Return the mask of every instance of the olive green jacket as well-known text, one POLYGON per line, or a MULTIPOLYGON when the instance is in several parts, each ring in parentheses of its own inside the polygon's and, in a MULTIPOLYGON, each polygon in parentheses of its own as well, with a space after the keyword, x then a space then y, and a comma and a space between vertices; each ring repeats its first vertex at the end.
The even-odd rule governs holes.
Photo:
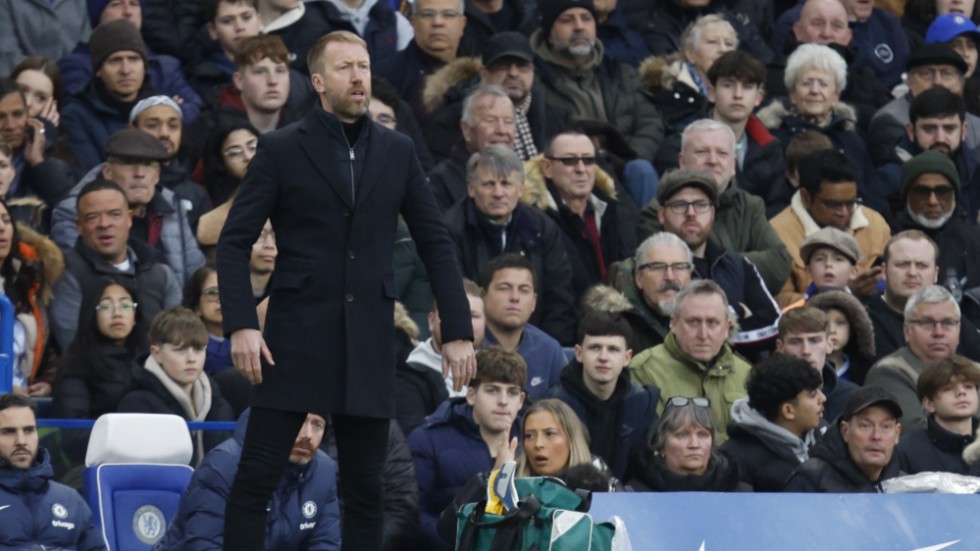
POLYGON ((731 407, 737 399, 747 396, 745 385, 751 365, 734 351, 727 341, 715 361, 709 366, 692 358, 679 347, 674 334, 670 332, 662 344, 644 351, 633 358, 630 364, 631 374, 634 381, 643 385, 652 385, 661 389, 658 411, 661 415, 667 402, 673 396, 698 397, 707 397, 711 403, 712 416, 715 422, 715 446, 727 440, 727 426, 731 418, 731 407))

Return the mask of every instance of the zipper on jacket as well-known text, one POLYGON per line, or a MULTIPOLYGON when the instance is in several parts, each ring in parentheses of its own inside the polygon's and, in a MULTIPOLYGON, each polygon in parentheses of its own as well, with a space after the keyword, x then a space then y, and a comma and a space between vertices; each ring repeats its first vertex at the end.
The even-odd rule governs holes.
POLYGON ((355 197, 355 189, 354 172, 354 168, 355 154, 353 149, 349 147, 350 172, 351 186, 352 202, 356 204, 355 197))

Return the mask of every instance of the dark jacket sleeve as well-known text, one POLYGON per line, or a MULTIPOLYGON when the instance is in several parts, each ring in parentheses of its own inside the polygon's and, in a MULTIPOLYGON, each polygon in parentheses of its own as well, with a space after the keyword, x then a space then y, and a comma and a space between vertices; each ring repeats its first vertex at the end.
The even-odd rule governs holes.
POLYGON ((44 161, 34 166, 26 162, 23 182, 27 184, 28 194, 35 194, 52 208, 73 185, 71 171, 67 164, 58 159, 47 157, 44 161))
POLYGON ((438 452, 434 448, 433 443, 424 430, 416 430, 407 440, 414 465, 419 495, 419 517, 420 541, 435 541, 439 540, 436 527, 438 517, 441 511, 432 501, 437 477, 436 472, 438 463, 437 456, 438 452))
POLYGON ((805 465, 802 465, 791 475, 786 484, 783 491, 787 493, 821 493, 816 473, 805 465))
POLYGON ((184 531, 182 543, 183 551, 215 551, 222 548, 225 503, 227 499, 233 477, 237 469, 234 457, 223 450, 209 455, 207 460, 196 470, 182 500, 180 511, 184 516, 184 531))
POLYGON ((411 453, 407 445, 403 434, 397 423, 390 422, 388 448, 384 476, 385 482, 384 527, 383 550, 388 551, 396 551, 409 548, 415 537, 418 527, 419 498, 414 466, 411 453))
POLYGON ((576 328, 574 296, 573 292, 571 267, 560 231, 557 225, 549 219, 545 219, 544 233, 542 246, 544 266, 544 279, 538 283, 543 299, 541 305, 543 312, 541 328, 565 346, 574 344, 576 328))

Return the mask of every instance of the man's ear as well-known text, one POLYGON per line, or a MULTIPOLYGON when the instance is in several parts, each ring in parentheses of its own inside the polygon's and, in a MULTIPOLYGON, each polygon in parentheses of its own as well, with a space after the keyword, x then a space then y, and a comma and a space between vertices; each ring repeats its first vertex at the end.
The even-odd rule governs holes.
POLYGON ((716 103, 715 88, 713 84, 707 83, 707 97, 712 104, 716 103))
POLYGON ((914 128, 913 124, 910 122, 905 124, 906 135, 911 142, 915 143, 915 139, 914 128))
POLYGON ((243 80, 239 70, 236 70, 232 76, 233 83, 238 91, 241 92, 243 88, 243 80))

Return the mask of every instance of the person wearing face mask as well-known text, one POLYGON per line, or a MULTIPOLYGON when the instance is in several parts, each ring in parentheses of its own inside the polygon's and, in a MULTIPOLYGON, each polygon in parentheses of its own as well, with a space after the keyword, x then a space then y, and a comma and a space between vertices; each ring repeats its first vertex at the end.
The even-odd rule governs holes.
MULTIPOLYGON (((340 517, 336 481, 336 463, 323 451, 318 449, 326 431, 327 420, 320 415, 308 413, 289 454, 288 466, 279 483, 270 503, 263 548, 268 550, 289 551, 300 549, 331 551, 340 550, 340 517)), ((191 545, 205 545, 207 549, 220 548, 223 542, 223 513, 233 477, 237 470, 250 411, 246 411, 239 419, 234 436, 213 449, 195 471, 177 511, 164 536, 153 548, 157 551, 189 549, 191 545)))

